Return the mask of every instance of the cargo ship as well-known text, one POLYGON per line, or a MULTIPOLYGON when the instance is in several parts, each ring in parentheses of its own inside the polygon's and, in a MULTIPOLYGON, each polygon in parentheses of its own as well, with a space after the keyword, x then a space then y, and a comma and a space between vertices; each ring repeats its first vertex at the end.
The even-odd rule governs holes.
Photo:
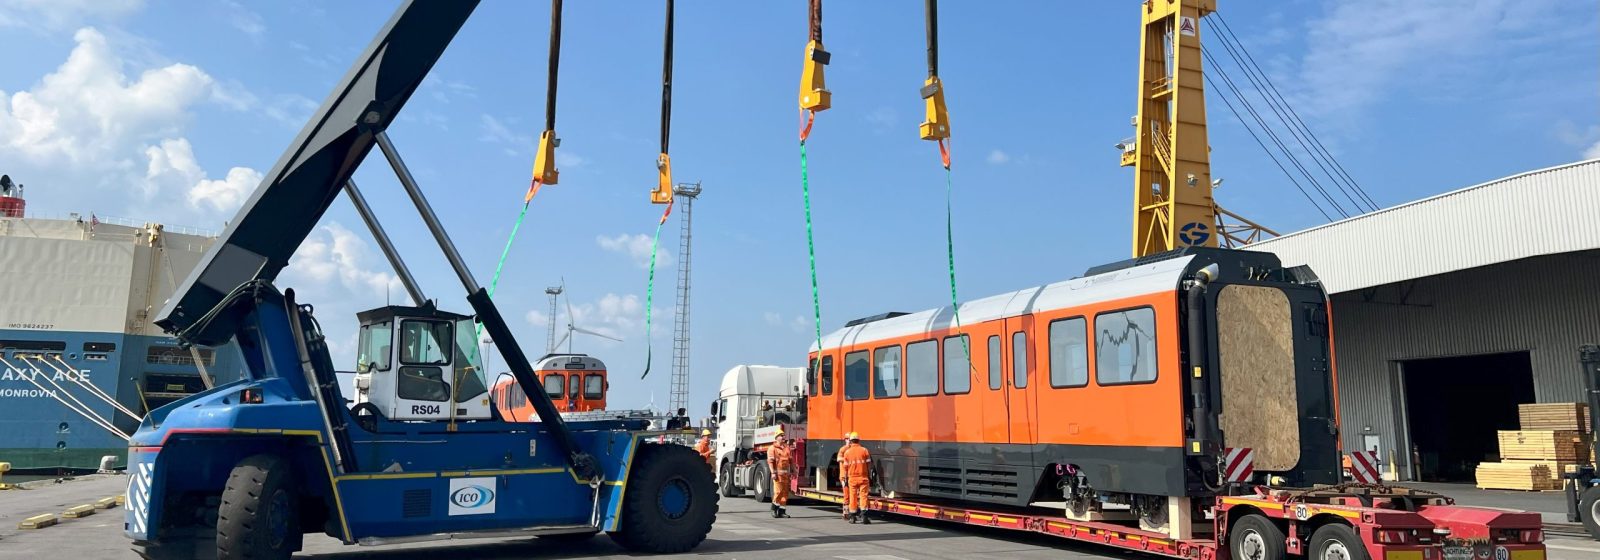
POLYGON ((126 457, 125 435, 137 428, 136 416, 204 389, 203 369, 217 383, 238 379, 237 359, 226 351, 183 349, 150 320, 215 240, 213 232, 94 215, 28 216, 22 186, 0 175, 0 345, 0 347, 0 462, 10 462, 14 471, 59 474, 96 470, 105 456, 113 456, 119 468, 126 457))

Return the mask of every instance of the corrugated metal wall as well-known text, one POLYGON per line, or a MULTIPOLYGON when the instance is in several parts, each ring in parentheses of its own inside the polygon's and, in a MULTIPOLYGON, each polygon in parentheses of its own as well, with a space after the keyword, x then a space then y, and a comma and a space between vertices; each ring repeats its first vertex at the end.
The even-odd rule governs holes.
POLYGON ((1396 361, 1516 351, 1530 352, 1537 399, 1541 402, 1574 402, 1584 398, 1577 362, 1577 347, 1582 344, 1600 344, 1600 251, 1584 251, 1515 261, 1334 295, 1332 299, 1344 448, 1360 449, 1364 426, 1380 436, 1385 456, 1392 450, 1402 473, 1409 471, 1408 453, 1402 453, 1396 361))

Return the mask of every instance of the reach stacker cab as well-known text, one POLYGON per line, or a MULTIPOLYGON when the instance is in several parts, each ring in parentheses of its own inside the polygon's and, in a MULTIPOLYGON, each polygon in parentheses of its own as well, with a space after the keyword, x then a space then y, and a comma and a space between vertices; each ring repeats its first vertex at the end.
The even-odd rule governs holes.
POLYGON ((678 431, 649 431, 646 419, 565 420, 543 390, 525 391, 539 422, 505 422, 493 415, 474 343, 479 328, 490 337, 520 387, 540 387, 532 366, 485 289, 478 285, 385 131, 477 4, 473 1, 417 1, 401 6, 259 186, 155 321, 191 349, 236 344, 245 363, 245 378, 180 399, 147 415, 130 442, 125 532, 144 558, 286 558, 301 547, 304 534, 321 532, 348 544, 375 545, 438 539, 519 536, 583 538, 604 532, 630 550, 665 553, 691 550, 708 535, 717 509, 716 487, 702 460, 684 446, 655 443, 678 431), (361 391, 349 402, 341 392, 327 342, 312 307, 272 282, 342 189, 347 194, 417 306, 387 306, 360 314, 361 391), (350 177, 374 145, 380 148, 468 295, 472 316, 444 312, 424 294, 350 177))
MULTIPOLYGON (((1580 465, 1575 472, 1565 473, 1565 478, 1570 481, 1565 487, 1569 522, 1581 522, 1591 537, 1600 541, 1600 464, 1596 464, 1594 458, 1600 454, 1600 442, 1590 437, 1589 464, 1580 465)), ((1589 431, 1591 435, 1600 434, 1600 418, 1595 417, 1600 411, 1600 346, 1586 345, 1579 348, 1580 364, 1587 397, 1589 431)))

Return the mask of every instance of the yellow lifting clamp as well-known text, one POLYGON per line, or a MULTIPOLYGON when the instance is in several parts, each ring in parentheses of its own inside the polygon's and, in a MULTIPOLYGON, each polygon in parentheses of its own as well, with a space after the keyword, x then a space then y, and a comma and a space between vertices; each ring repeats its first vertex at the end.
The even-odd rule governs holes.
POLYGON ((831 92, 826 88, 823 67, 829 63, 831 55, 824 50, 820 41, 813 39, 807 43, 799 94, 799 109, 814 112, 824 111, 831 107, 831 92))
POLYGON ((560 140, 555 134, 555 130, 545 130, 541 135, 533 170, 534 180, 544 185, 553 185, 558 183, 558 171, 555 166, 555 148, 559 147, 560 140))
POLYGON ((659 155, 657 163, 658 169, 658 187, 651 194, 651 202, 654 204, 667 204, 673 202, 673 189, 672 185, 670 155, 663 153, 659 155))
POLYGON ((936 76, 930 76, 921 90, 921 95, 926 103, 926 120, 919 127, 920 137, 924 140, 944 140, 949 138, 949 119, 947 114, 943 87, 940 79, 936 76))

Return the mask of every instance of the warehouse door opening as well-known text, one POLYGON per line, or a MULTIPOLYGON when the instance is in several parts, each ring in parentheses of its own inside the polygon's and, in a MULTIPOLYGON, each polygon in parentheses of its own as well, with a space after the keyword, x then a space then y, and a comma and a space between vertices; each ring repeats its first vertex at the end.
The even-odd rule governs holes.
POLYGON ((1498 460, 1498 430, 1518 430, 1518 404, 1535 402, 1530 354, 1526 352, 1517 352, 1407 361, 1401 363, 1405 387, 1406 413, 1413 461, 1421 481, 1472 482, 1477 463, 1498 460))

